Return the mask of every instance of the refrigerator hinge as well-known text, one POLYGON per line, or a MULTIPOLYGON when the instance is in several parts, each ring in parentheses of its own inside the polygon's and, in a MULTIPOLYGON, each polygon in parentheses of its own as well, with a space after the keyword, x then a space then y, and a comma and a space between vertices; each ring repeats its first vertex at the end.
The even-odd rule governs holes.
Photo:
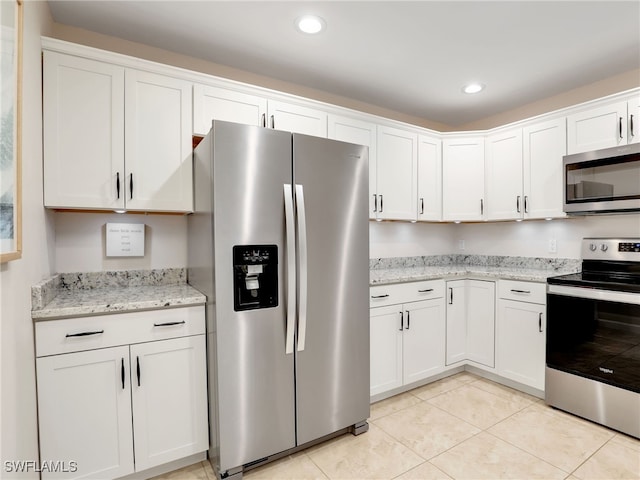
POLYGON ((359 435, 368 431, 369 429, 369 425, 367 421, 363 421, 353 425, 351 428, 351 433, 355 436, 359 435))
POLYGON ((243 476, 243 467, 241 466, 231 469, 230 469, 223 473, 221 473, 220 477, 221 479, 236 480, 241 480, 243 476))

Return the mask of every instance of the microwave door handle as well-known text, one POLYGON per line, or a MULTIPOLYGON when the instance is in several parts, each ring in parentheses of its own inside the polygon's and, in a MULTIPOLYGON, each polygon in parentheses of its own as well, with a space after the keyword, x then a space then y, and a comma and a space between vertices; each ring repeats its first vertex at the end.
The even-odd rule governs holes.
POLYGON ((286 292, 287 300, 286 323, 285 354, 292 354, 294 350, 295 320, 296 298, 296 278, 295 249, 295 228, 293 208, 293 197, 292 186, 289 184, 284 184, 284 191, 285 216, 286 238, 287 274, 287 290, 286 292))

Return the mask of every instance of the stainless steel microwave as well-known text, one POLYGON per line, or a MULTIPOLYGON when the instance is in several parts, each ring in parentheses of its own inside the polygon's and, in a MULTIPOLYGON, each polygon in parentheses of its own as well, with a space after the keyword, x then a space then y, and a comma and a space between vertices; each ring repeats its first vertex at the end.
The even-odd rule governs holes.
POLYGON ((564 211, 570 215, 584 215, 602 213, 619 213, 640 212, 640 143, 588 152, 563 156, 564 186, 564 211))

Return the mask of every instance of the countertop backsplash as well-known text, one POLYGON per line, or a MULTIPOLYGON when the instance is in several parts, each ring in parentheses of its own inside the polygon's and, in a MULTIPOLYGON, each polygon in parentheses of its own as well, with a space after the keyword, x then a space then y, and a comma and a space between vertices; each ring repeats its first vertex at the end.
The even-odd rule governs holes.
POLYGON ((369 266, 371 270, 423 267, 434 266, 477 266, 534 269, 557 271, 580 269, 582 261, 578 259, 508 256, 471 255, 457 254, 447 254, 445 255, 380 258, 370 259, 369 266))

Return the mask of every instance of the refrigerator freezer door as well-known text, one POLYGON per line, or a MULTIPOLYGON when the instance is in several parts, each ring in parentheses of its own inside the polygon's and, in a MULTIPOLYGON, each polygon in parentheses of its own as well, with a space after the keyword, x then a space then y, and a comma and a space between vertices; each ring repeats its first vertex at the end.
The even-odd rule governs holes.
POLYGON ((368 176, 368 148, 304 135, 294 134, 293 146, 295 183, 303 188, 305 205, 296 205, 304 214, 306 231, 298 236, 299 241, 306 235, 306 275, 299 275, 299 298, 306 294, 307 306, 304 350, 296 351, 297 444, 301 445, 310 441, 365 420, 369 415, 369 303, 368 176))
MULTIPOLYGON (((219 434, 220 438, 220 468, 223 472, 280 452, 295 447, 294 401, 294 354, 286 354, 287 267, 287 245, 285 239, 285 210, 284 185, 292 183, 290 133, 223 122, 213 122, 213 175, 215 255, 216 348, 219 434), (272 245, 277 249, 278 306, 234 311, 234 281, 233 246, 272 245)), ((251 278, 246 288, 261 288, 258 280, 251 278)), ((249 274, 257 274, 259 268, 255 266, 249 274)), ((260 251, 246 255, 256 255, 259 261, 260 251)))

